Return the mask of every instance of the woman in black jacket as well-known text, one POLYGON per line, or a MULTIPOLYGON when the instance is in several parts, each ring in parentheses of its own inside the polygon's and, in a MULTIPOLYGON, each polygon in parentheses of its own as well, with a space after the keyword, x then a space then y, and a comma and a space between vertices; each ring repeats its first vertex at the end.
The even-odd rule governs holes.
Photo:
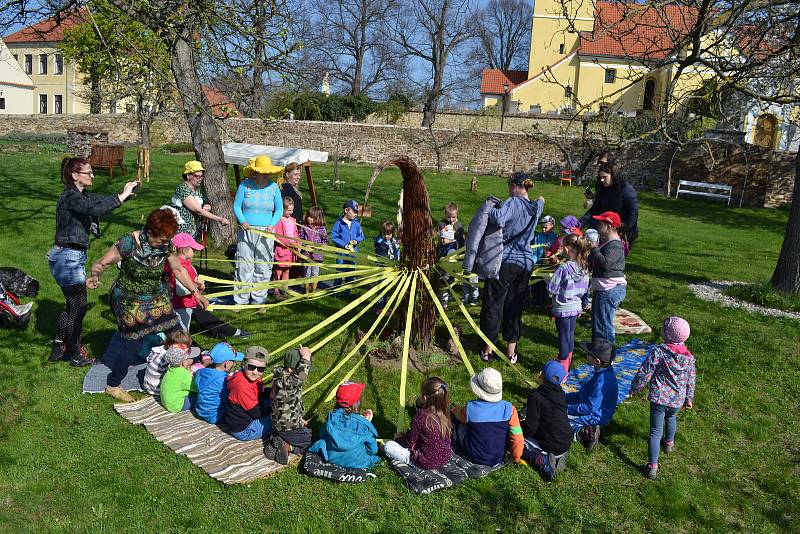
POLYGON ((99 218, 119 206, 132 195, 139 182, 129 182, 124 185, 122 192, 116 195, 97 195, 86 190, 92 186, 94 174, 89 160, 82 158, 65 158, 62 162, 61 180, 65 186, 56 206, 56 226, 54 244, 47 254, 51 273, 65 296, 66 306, 56 321, 56 336, 49 359, 52 363, 67 358, 73 366, 83 366, 95 363, 81 343, 82 323, 88 307, 85 269, 90 233, 98 235, 99 218))
POLYGON ((591 207, 580 220, 582 228, 591 227, 596 229, 596 223, 591 217, 610 211, 619 214, 625 230, 624 236, 630 249, 638 236, 638 195, 634 187, 625 181, 624 176, 617 171, 613 161, 604 163, 600 163, 594 201, 591 207))

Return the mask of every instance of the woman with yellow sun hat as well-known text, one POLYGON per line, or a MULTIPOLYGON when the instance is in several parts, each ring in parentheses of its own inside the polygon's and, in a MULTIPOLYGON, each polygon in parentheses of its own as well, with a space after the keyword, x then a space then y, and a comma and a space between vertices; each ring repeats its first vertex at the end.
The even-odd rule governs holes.
MULTIPOLYGON (((244 282, 267 282, 271 279, 274 248, 274 240, 260 235, 251 230, 271 232, 284 213, 280 187, 275 180, 278 174, 283 171, 283 167, 273 165, 270 156, 262 155, 250 159, 244 171, 245 178, 238 187, 234 200, 233 211, 240 225, 237 236, 235 281, 244 282)), ((266 303, 268 293, 266 289, 234 294, 234 301, 238 304, 262 304, 266 303)))

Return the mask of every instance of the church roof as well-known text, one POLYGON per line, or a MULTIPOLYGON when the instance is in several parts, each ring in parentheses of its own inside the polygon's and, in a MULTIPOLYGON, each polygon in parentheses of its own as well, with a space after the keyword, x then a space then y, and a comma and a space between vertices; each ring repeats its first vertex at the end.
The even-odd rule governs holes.
POLYGON ((54 16, 24 28, 3 38, 6 43, 30 43, 53 42, 60 42, 64 40, 64 30, 73 28, 85 22, 81 11, 70 13, 64 13, 59 17, 54 16))
POLYGON ((528 71, 492 69, 483 69, 480 90, 480 94, 503 94, 503 84, 509 83, 509 91, 518 85, 527 80, 528 75, 528 71))
POLYGON ((632 58, 641 59, 664 59, 675 51, 676 43, 690 32, 697 19, 696 9, 685 6, 671 4, 655 7, 635 3, 598 1, 596 7, 594 29, 590 32, 580 32, 579 55, 632 58))

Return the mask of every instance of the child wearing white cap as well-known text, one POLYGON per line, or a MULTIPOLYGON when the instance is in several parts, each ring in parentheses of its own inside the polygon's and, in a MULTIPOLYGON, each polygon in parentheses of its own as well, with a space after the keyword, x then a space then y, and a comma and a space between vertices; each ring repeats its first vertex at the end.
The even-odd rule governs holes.
POLYGON ((511 403, 502 399, 503 388, 502 375, 495 369, 490 367, 471 377, 470 387, 478 398, 469 402, 463 407, 453 407, 452 414, 454 418, 453 437, 454 444, 469 461, 478 464, 492 466, 500 464, 508 448, 513 462, 520 462, 524 441, 517 410, 511 403))

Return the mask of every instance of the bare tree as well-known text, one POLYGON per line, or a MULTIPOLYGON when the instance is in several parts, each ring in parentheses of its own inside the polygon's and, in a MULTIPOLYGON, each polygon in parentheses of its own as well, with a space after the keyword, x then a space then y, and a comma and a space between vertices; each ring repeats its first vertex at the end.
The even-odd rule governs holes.
POLYGON ((398 70, 402 70, 399 50, 395 43, 387 38, 390 30, 389 17, 396 9, 396 0, 311 0, 310 4, 312 15, 305 50, 313 59, 310 65, 319 71, 316 78, 320 79, 325 72, 344 87, 348 95, 359 95, 396 79, 398 70))
POLYGON ((476 28, 477 44, 473 52, 476 67, 480 69, 486 68, 506 70, 517 68, 527 70, 531 33, 532 3, 524 0, 489 0, 485 6, 480 10, 477 18, 480 22, 476 28))
MULTIPOLYGON (((434 120, 441 98, 447 90, 458 85, 459 81, 447 69, 463 50, 463 46, 474 36, 475 11, 474 0, 406 0, 399 7, 399 11, 396 15, 396 26, 393 38, 405 51, 409 57, 421 60, 429 67, 429 74, 424 82, 423 109, 422 127, 429 127, 434 120)), ((458 69, 450 69, 457 73, 458 69)))

